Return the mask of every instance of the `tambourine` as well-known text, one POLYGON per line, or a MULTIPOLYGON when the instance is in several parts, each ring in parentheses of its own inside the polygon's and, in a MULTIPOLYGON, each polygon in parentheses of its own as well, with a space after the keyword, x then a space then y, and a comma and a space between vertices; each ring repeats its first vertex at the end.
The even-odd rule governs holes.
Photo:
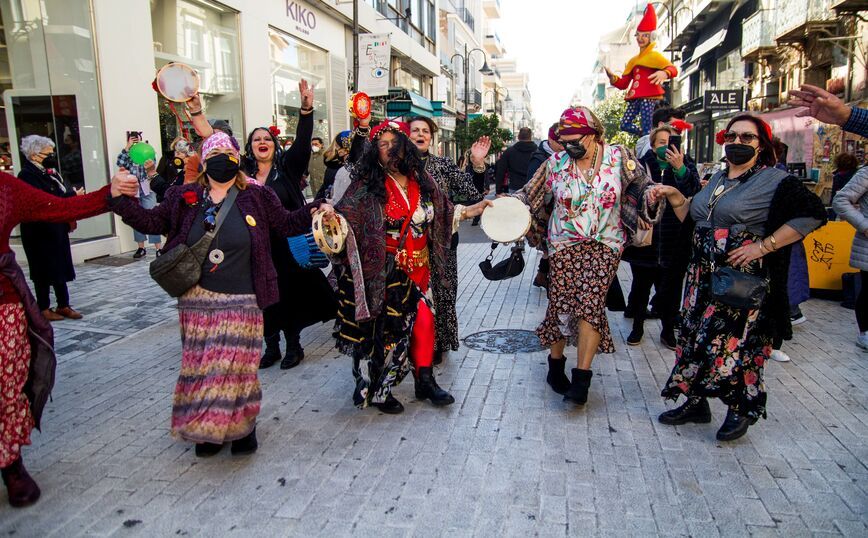
POLYGON ((356 119, 367 119, 371 114, 371 99, 365 92, 356 92, 350 98, 348 104, 348 111, 351 116, 356 119))
POLYGON ((493 200, 493 205, 484 209, 481 218, 481 226, 484 232, 492 241, 500 243, 509 243, 521 240, 529 231, 531 224, 531 213, 525 204, 516 198, 512 197, 503 197, 493 200))
POLYGON ((191 67, 185 64, 177 62, 170 62, 158 70, 154 83, 154 87, 163 97, 172 102, 182 103, 188 101, 195 96, 199 89, 200 80, 197 72, 191 67))
POLYGON ((345 239, 348 234, 348 224, 345 218, 338 213, 334 213, 334 219, 327 223, 323 222, 324 212, 318 212, 313 216, 312 223, 312 227, 313 237, 317 245, 325 254, 332 255, 336 255, 343 251, 345 239))

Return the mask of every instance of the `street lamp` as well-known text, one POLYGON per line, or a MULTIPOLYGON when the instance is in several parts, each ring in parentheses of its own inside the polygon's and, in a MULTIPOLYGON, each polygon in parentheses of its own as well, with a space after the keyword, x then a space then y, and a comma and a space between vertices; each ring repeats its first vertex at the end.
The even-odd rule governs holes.
POLYGON ((469 136, 469 93, 470 89, 469 72, 469 61, 470 54, 477 51, 483 54, 484 61, 482 68, 478 71, 484 75, 490 75, 494 73, 487 64, 487 56, 484 50, 477 48, 469 50, 466 43, 464 45, 464 54, 458 53, 453 54, 450 61, 454 62, 456 58, 461 58, 463 62, 464 78, 465 85, 464 92, 464 102, 465 122, 464 126, 465 136, 465 143, 469 136))
MULTIPOLYGON (((497 108, 500 101, 501 94, 501 90, 505 91, 505 98, 502 100, 507 103, 511 103, 512 101, 511 97, 510 97, 508 88, 495 85, 494 88, 484 91, 485 95, 486 94, 492 91, 494 100, 494 111, 496 115, 498 113, 497 108)), ((503 113, 503 107, 501 103, 501 110, 500 115, 504 114, 503 113)))

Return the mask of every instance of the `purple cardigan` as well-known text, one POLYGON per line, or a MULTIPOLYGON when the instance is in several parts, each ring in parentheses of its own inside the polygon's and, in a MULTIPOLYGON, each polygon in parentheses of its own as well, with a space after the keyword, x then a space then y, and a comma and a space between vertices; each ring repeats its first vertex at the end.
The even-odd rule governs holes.
MULTIPOLYGON (((269 231, 273 230, 283 236, 301 235, 310 231, 312 220, 310 210, 319 206, 323 201, 318 200, 308 204, 297 210, 290 212, 285 209, 275 193, 269 188, 249 183, 247 188, 238 193, 235 204, 245 218, 251 237, 251 268, 257 304, 262 310, 279 301, 276 271, 272 263, 269 231)), ((163 250, 167 251, 186 241, 204 195, 204 188, 196 183, 168 188, 164 201, 153 209, 144 209, 134 199, 126 197, 113 198, 109 204, 110 208, 121 217, 124 222, 142 233, 166 235, 168 239, 163 250), (198 201, 195 205, 188 204, 184 196, 187 192, 194 192, 198 201)))

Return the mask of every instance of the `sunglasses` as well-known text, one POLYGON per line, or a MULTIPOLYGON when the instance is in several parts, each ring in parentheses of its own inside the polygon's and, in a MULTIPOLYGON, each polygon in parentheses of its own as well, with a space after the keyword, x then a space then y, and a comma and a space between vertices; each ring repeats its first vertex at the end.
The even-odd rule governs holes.
POLYGON ((724 141, 728 143, 733 143, 738 138, 741 143, 750 144, 755 141, 759 141, 759 136, 751 133, 738 133, 731 131, 727 131, 723 136, 724 141))

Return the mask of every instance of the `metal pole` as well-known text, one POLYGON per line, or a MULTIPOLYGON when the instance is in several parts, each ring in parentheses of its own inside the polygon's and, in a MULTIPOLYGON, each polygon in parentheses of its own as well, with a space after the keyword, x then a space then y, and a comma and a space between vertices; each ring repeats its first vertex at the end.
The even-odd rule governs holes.
MULTIPOLYGON (((464 95, 465 115, 465 124, 464 128, 465 134, 465 141, 464 146, 466 146, 469 141, 469 108, 468 104, 469 98, 469 66, 468 59, 469 55, 466 42, 464 45, 464 54, 463 59, 464 65, 465 87, 464 95)), ((467 147, 462 147, 463 152, 467 147)))
POLYGON ((358 4, 359 0, 353 0, 353 93, 358 92, 359 62, 359 24, 358 20, 359 14, 359 8, 358 4))

